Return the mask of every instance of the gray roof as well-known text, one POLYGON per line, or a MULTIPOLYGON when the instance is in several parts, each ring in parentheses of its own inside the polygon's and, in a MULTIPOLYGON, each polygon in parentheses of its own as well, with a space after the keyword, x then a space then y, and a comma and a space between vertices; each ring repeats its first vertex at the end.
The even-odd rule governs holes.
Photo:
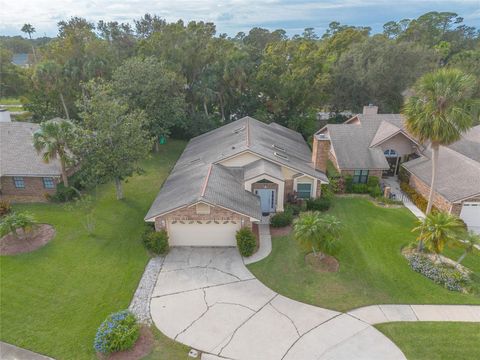
POLYGON ((33 141, 32 136, 35 131, 39 129, 39 125, 37 124, 22 122, 0 122, 0 176, 60 176, 61 170, 59 161, 55 160, 45 163, 33 147, 33 141))
MULTIPOLYGON (((440 147, 439 153, 438 170, 436 185, 436 191, 451 202, 459 201, 480 194, 480 125, 472 129, 459 141, 447 147, 440 147)), ((419 178, 428 185, 431 183, 431 150, 427 149, 421 157, 402 164, 408 171, 419 178)))
POLYGON ((280 180, 285 180, 280 166, 267 160, 261 159, 249 164, 245 166, 244 171, 244 180, 248 180, 256 177, 262 175, 266 174, 276 178, 280 180))
POLYGON ((279 164, 289 167, 300 173, 308 174, 323 181, 328 181, 325 174, 314 169, 311 160, 311 152, 306 142, 300 134, 277 124, 265 124, 250 117, 246 117, 194 138, 190 141, 174 167, 147 214, 146 220, 181 207, 201 201, 221 206, 257 219, 261 217, 259 197, 245 190, 243 182, 245 176, 249 177, 253 174, 267 173, 273 176, 283 177, 279 164), (217 163, 245 151, 249 151, 269 160, 260 160, 248 165, 244 168, 228 168, 217 163))
POLYGON ((341 169, 388 169, 389 167, 384 155, 382 149, 375 146, 397 133, 402 133, 408 137, 404 124, 404 117, 400 114, 373 114, 369 115, 359 114, 342 124, 329 124, 317 133, 328 131, 332 146, 335 153, 338 164, 341 169), (361 124, 348 123, 354 119, 358 119, 361 124))

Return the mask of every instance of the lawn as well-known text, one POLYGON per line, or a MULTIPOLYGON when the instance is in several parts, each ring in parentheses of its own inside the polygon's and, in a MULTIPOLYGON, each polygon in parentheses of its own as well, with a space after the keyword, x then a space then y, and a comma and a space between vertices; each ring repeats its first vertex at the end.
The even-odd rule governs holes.
MULTIPOLYGON (((337 273, 316 273, 303 261, 307 251, 301 248, 291 236, 273 238, 273 249, 271 255, 260 262, 248 266, 259 280, 281 294, 300 301, 331 309, 342 311, 373 304, 397 303, 418 304, 480 304, 480 296, 449 291, 410 269, 407 262, 401 254, 401 249, 415 239, 415 235, 410 231, 417 219, 406 209, 387 209, 376 206, 366 198, 335 198, 330 213, 338 217, 343 224, 341 249, 337 257, 341 266, 337 273)), ((476 271, 478 280, 480 272, 480 255, 468 255, 463 264, 476 271)), ((456 259, 460 249, 446 251, 456 259)))
MULTIPOLYGON (((160 152, 144 162, 145 173, 132 178, 124 185, 125 201, 116 201, 113 184, 105 184, 96 190, 94 209, 96 221, 95 235, 89 237, 82 224, 82 212, 78 209, 70 209, 61 204, 35 204, 14 206, 18 210, 29 210, 40 222, 54 224, 57 235, 49 244, 33 253, 0 258, 1 274, 1 295, 0 300, 1 340, 61 359, 95 359, 92 345, 96 329, 109 313, 126 308, 129 304, 149 257, 140 241, 140 235, 143 230, 143 218, 160 187, 184 147, 185 142, 171 141, 160 152)), ((184 348, 157 334, 157 347, 162 346, 167 358, 177 359, 184 348)))
POLYGON ((460 323, 454 322, 440 323, 436 322, 412 323, 406 323, 394 323, 377 325, 376 327, 396 343, 402 350, 409 360, 447 360, 451 359, 462 360, 476 359, 480 358, 480 323, 460 323))

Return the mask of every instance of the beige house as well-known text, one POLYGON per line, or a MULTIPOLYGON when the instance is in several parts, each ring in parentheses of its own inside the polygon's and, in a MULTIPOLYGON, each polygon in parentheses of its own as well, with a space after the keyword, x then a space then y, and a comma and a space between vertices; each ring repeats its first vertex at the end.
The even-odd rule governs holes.
POLYGON ((7 122, 0 122, 0 200, 6 200, 14 202, 36 202, 47 201, 47 195, 51 195, 55 193, 57 184, 60 182, 61 174, 61 169, 59 161, 52 161, 46 164, 33 147, 32 138, 33 133, 39 129, 39 125, 37 124, 22 122, 7 122))
POLYGON ((261 219, 262 215, 283 211, 285 202, 294 198, 307 198, 320 196, 322 183, 328 182, 325 172, 327 154, 314 151, 313 155, 301 134, 274 123, 265 124, 248 116, 192 139, 188 144, 160 191, 145 218, 146 222, 154 222, 157 230, 165 229, 169 232, 170 246, 236 246, 235 233, 241 227, 254 227, 261 219))
MULTIPOLYGON (((440 146, 436 185, 433 203, 439 209, 459 216, 469 227, 480 233, 480 125, 474 127, 457 142, 447 147, 440 146)), ((402 164, 410 175, 408 183, 427 199, 430 190, 431 174, 431 151, 428 147, 418 158, 402 164)))
POLYGON ((397 175, 401 164, 417 152, 420 148, 420 144, 406 131, 403 116, 399 114, 378 114, 378 106, 365 106, 362 114, 355 115, 343 124, 328 124, 315 134, 316 140, 324 142, 329 152, 329 158, 339 172, 343 175, 352 175, 355 183, 366 183, 369 176, 397 175))

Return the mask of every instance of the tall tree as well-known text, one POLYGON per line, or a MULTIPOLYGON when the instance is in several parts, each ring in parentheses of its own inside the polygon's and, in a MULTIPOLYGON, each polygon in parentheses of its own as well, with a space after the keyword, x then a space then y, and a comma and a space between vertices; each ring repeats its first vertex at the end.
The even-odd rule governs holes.
POLYGON ((42 155, 43 160, 47 163, 55 159, 59 159, 61 167, 62 176, 62 180, 65 187, 69 186, 67 171, 67 166, 72 164, 73 159, 69 149, 72 145, 75 137, 75 126, 70 121, 57 118, 40 123, 40 128, 33 135, 33 144, 38 153, 42 155))
POLYGON ((145 128, 147 117, 145 112, 136 110, 130 112, 128 105, 121 99, 115 98, 111 83, 90 81, 86 86, 86 98, 79 102, 80 113, 86 131, 84 135, 78 139, 74 151, 79 155, 87 181, 95 184, 99 182, 114 181, 116 192, 116 198, 119 200, 124 198, 122 181, 133 175, 142 171, 140 161, 148 157, 152 144, 152 140, 145 128))
POLYGON ((31 25, 31 24, 27 23, 22 26, 21 31, 27 34, 28 34, 31 44, 32 51, 34 58, 36 64, 37 62, 37 58, 35 49, 34 45, 32 41, 32 34, 36 32, 35 28, 31 25))
POLYGON ((464 74, 461 70, 444 68, 434 72, 426 74, 417 81, 414 87, 415 95, 410 97, 405 104, 403 112, 407 119, 406 124, 408 130, 422 142, 430 142, 432 154, 432 166, 430 190, 426 214, 430 213, 433 203, 433 198, 436 188, 436 181, 438 168, 439 146, 445 146, 459 140, 462 135, 473 125, 473 110, 479 102, 471 99, 475 83, 473 76, 464 74))

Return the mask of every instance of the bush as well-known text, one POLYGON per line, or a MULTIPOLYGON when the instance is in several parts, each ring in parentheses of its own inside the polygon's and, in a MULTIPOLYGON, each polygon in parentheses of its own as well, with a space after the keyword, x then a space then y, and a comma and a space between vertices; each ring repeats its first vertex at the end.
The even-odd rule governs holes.
MULTIPOLYGON (((428 204, 428 200, 426 199, 407 183, 403 182, 400 185, 401 189, 410 199, 421 211, 425 212, 428 204)), ((438 212, 438 209, 434 206, 432 206, 432 211, 438 212)))
POLYGON ((353 189, 353 177, 349 175, 348 175, 344 177, 344 186, 345 192, 350 193, 352 193, 353 189))
POLYGON ((157 232, 157 231, 151 229, 147 229, 143 236, 143 241, 146 248, 150 251, 155 254, 165 254, 168 252, 169 248, 168 236, 167 231, 163 229, 157 232))
POLYGON ((440 264, 435 264, 428 258, 419 254, 413 254, 408 257, 409 264, 414 271, 418 272, 437 283, 452 291, 463 291, 464 287, 469 283, 469 278, 464 274, 455 268, 440 264))
POLYGON ((402 201, 398 200, 390 199, 383 196, 378 196, 374 198, 377 202, 386 204, 391 205, 403 205, 402 201))
POLYGON ((245 257, 251 256, 254 252, 256 247, 256 238, 254 234, 251 229, 244 227, 237 231, 236 235, 236 239, 238 248, 241 255, 245 257))
POLYGON ((355 193, 364 194, 369 192, 369 189, 367 184, 358 183, 356 184, 352 184, 352 190, 351 192, 355 193))
POLYGON ((331 202, 330 198, 320 197, 322 198, 311 199, 307 200, 306 206, 308 211, 327 211, 330 207, 331 206, 331 202))
MULTIPOLYGON (((275 228, 285 227, 286 226, 291 225, 291 224, 293 220, 293 212, 289 211, 283 211, 285 212, 281 212, 277 213, 270 218, 270 225, 275 228)), ((308 200, 307 203, 308 205, 308 200)))
POLYGON ((285 212, 291 213, 294 216, 296 216, 300 214, 300 212, 304 211, 305 208, 304 203, 303 201, 302 203, 298 204, 286 204, 285 207, 285 212))
POLYGON ((1 201, 0 202, 0 217, 2 217, 10 213, 11 211, 11 205, 8 201, 4 200, 3 200, 1 201))
POLYGON ((373 198, 380 197, 382 194, 382 192, 379 185, 375 185, 377 186, 369 187, 369 192, 370 196, 375 197, 373 198))
POLYGON ((57 186, 56 191, 53 195, 47 195, 47 197, 50 201, 57 202, 66 202, 74 199, 80 196, 79 195, 78 193, 74 188, 70 187, 65 187, 63 183, 59 183, 57 186))
POLYGON ((130 349, 136 342, 139 336, 139 327, 133 314, 127 310, 125 310, 109 315, 106 319, 100 326, 97 331, 94 342, 94 348, 98 353, 109 354, 118 351, 122 351, 130 349))
POLYGON ((374 176, 369 176, 367 182, 367 186, 370 188, 372 188, 380 185, 380 182, 378 177, 374 176))

